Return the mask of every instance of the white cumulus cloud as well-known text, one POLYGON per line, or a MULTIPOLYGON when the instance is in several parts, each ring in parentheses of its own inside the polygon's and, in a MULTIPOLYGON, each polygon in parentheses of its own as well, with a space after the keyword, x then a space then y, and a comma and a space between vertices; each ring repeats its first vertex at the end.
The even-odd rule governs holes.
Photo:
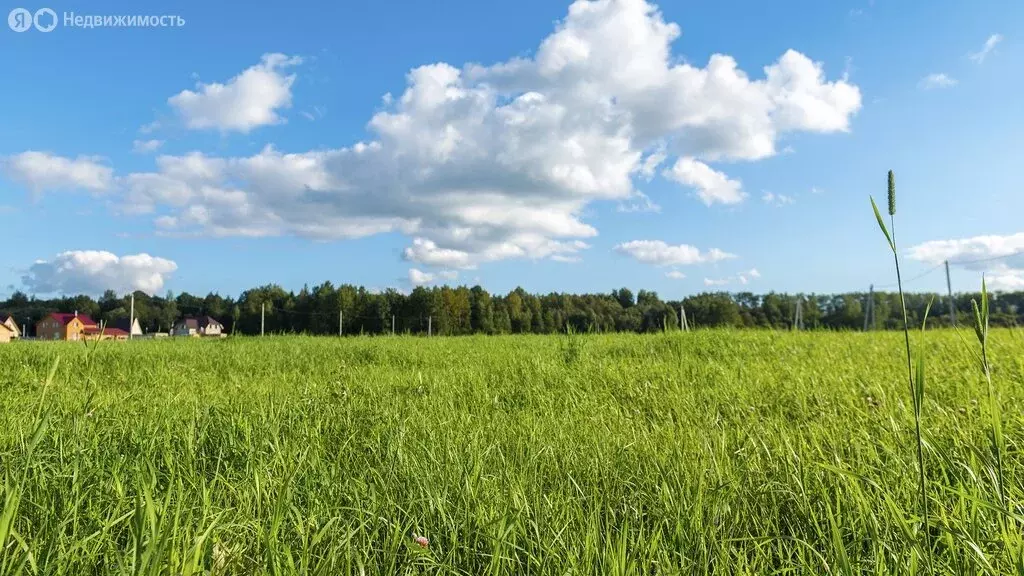
MULTIPOLYGON (((464 270, 509 257, 577 261, 598 231, 583 219, 590 204, 600 201, 617 202, 626 209, 654 210, 655 202, 640 195, 634 180, 652 178, 669 165, 669 177, 695 190, 704 203, 736 204, 745 197, 739 182, 712 168, 708 163, 757 160, 775 155, 779 138, 793 132, 844 133, 861 107, 861 91, 846 79, 827 80, 821 63, 790 49, 754 77, 748 75, 730 55, 714 54, 703 66, 683 62, 672 50, 682 31, 645 0, 577 0, 531 57, 518 57, 488 65, 431 63, 409 71, 403 93, 384 96, 381 107, 366 123, 366 140, 337 148, 285 152, 271 145, 248 158, 199 154, 157 157, 155 169, 122 176, 123 212, 150 214, 163 233, 184 235, 249 236, 292 235, 326 240, 398 232, 412 239, 404 257, 415 264, 464 270)), ((279 111, 290 106, 294 75, 287 75, 298 59, 269 54, 262 62, 223 84, 201 84, 170 99, 189 127, 242 131, 283 121, 279 111)))
POLYGON ((722 279, 718 279, 704 278, 704 285, 709 287, 720 286, 724 286, 730 284, 731 280, 727 278, 722 279))
POLYGON ((723 172, 716 171, 706 164, 691 158, 680 158, 671 169, 665 171, 664 175, 668 178, 684 185, 694 188, 698 197, 708 206, 716 203, 729 204, 736 204, 742 202, 746 197, 746 193, 742 191, 741 181, 728 178, 723 172))
POLYGON ((108 289, 121 293, 138 290, 151 294, 160 292, 171 274, 178 269, 175 262, 143 253, 132 255, 119 256, 106 251, 80 250, 59 253, 52 260, 40 260, 31 265, 22 277, 22 283, 30 292, 44 294, 99 294, 108 289))
POLYGON ((301 63, 301 58, 277 54, 267 54, 262 57, 261 62, 247 69, 225 83, 197 84, 195 91, 185 90, 167 100, 185 122, 187 127, 193 129, 215 129, 246 133, 260 126, 278 124, 285 121, 278 114, 280 109, 291 107, 292 97, 291 89, 297 75, 286 74, 286 70, 301 63))
POLYGON ((1024 232, 1008 235, 987 235, 958 239, 929 241, 912 247, 907 252, 911 259, 934 265, 949 261, 951 266, 978 273, 980 286, 980 276, 983 272, 989 285, 993 290, 1013 290, 1024 289, 1024 232))
POLYGON ((615 246, 615 251, 621 254, 629 256, 640 262, 657 266, 688 265, 717 262, 728 259, 736 258, 736 255, 728 253, 716 248, 703 253, 697 248, 686 244, 676 245, 671 245, 659 240, 635 240, 615 246))
POLYGON ((9 178, 25 186, 34 192, 65 190, 87 190, 97 193, 105 192, 111 189, 114 183, 113 169, 101 163, 101 157, 81 156, 73 159, 39 151, 27 151, 16 155, 0 159, 0 166, 9 178))
POLYGON ((673 270, 666 273, 665 276, 671 279, 681 280, 686 278, 685 274, 677 270, 673 270))

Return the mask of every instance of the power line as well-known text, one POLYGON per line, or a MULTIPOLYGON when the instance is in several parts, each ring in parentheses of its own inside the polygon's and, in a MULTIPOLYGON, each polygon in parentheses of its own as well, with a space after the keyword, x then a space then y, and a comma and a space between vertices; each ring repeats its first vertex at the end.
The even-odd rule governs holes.
MULTIPOLYGON (((948 260, 949 265, 961 265, 981 263, 995 261, 1020 256, 1024 256, 1024 250, 1019 250, 1012 253, 990 257, 966 260, 948 260)), ((943 261, 915 276, 903 281, 904 286, 905 285, 925 277, 942 267, 946 265, 946 261, 943 261)), ((898 287, 899 283, 889 283, 891 284, 878 285, 874 286, 881 289, 894 288, 898 287)))
MULTIPOLYGON (((944 265, 944 262, 932 267, 917 275, 902 281, 904 285, 914 282, 929 275, 944 265)), ((892 284, 876 285, 876 288, 881 288, 881 289, 898 287, 899 283, 890 283, 892 284)))
POLYGON ((971 260, 955 260, 949 262, 952 264, 969 264, 993 261, 1011 257, 1024 255, 1024 250, 1019 250, 1009 254, 971 260))

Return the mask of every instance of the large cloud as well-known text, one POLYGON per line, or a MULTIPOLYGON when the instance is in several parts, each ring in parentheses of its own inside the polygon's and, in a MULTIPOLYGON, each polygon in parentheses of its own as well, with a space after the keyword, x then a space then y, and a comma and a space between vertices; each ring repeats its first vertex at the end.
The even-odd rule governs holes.
POLYGON ((954 266, 978 273, 985 273, 989 286, 996 290, 1024 290, 1024 232, 1010 235, 988 235, 959 239, 930 241, 911 247, 907 252, 911 259, 935 265, 948 261, 954 266))
POLYGON ((113 169, 101 163, 102 159, 97 157, 81 156, 71 159, 40 151, 27 151, 20 154, 0 159, 0 166, 11 179, 24 185, 35 193, 50 190, 61 190, 82 189, 100 193, 110 190, 113 184, 113 169))
POLYGON ((121 293, 137 290, 152 294, 161 291, 167 279, 178 267, 173 261, 144 254, 117 256, 109 251, 64 251, 49 261, 41 260, 34 263, 22 278, 22 282, 30 292, 44 294, 60 293, 65 294, 98 294, 108 289, 121 293))
POLYGON ((260 63, 247 69, 226 83, 197 84, 196 91, 186 90, 170 98, 168 102, 184 120, 189 129, 215 129, 246 133, 257 127, 282 123, 277 110, 290 107, 292 98, 291 89, 296 78, 295 74, 285 75, 284 70, 301 63, 301 59, 280 54, 265 54, 260 63))
MULTIPOLYGON (((124 176, 125 211, 149 213, 166 233, 224 235, 295 235, 317 238, 347 238, 397 231, 414 239, 404 258, 421 265, 466 268, 505 258, 548 258, 572 262, 598 232, 581 218, 586 205, 603 199, 623 203, 641 197, 633 179, 653 177, 662 161, 676 167, 676 180, 696 189, 706 203, 742 201, 739 183, 707 165, 716 161, 755 160, 774 155, 779 134, 796 131, 825 133, 845 131, 861 104, 859 89, 845 81, 827 81, 819 64, 791 49, 764 70, 764 78, 750 79, 730 56, 715 54, 704 68, 680 62, 670 49, 681 30, 643 0, 576 0, 566 17, 530 58, 518 58, 488 66, 436 63, 412 69, 400 97, 385 96, 383 109, 368 120, 368 140, 341 148, 288 153, 269 147, 248 158, 213 157, 202 154, 158 157, 156 171, 124 176)), ((292 61, 276 56, 225 85, 206 86, 171 99, 193 127, 239 128, 279 121, 273 110, 288 104, 291 84, 279 69, 292 61), (245 78, 263 78, 275 87, 256 106, 235 106, 250 100, 239 96, 245 78)))

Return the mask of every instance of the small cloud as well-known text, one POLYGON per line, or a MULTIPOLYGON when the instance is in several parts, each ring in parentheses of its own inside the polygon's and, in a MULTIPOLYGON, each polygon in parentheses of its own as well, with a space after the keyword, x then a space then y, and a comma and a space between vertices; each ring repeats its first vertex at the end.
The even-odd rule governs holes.
POLYGON ((788 145, 786 146, 785 146, 781 152, 784 155, 794 154, 796 152, 794 148, 792 146, 788 145))
POLYGON ((819 194, 824 193, 824 190, 817 187, 812 187, 810 191, 813 194, 819 194))
POLYGON ((149 134, 155 131, 161 127, 160 121, 154 121, 140 127, 138 131, 142 134, 149 134))
POLYGON ((665 274, 667 278, 678 280, 685 279, 687 275, 677 270, 672 270, 665 274))
POLYGON ((780 207, 786 205, 792 204, 796 201, 790 196, 780 194, 776 194, 766 190, 762 196, 762 199, 765 203, 780 207))
POLYGON ((709 287, 714 286, 722 286, 727 285, 731 282, 728 278, 724 279, 716 279, 704 278, 704 285, 709 287))
POLYGON ((264 55, 259 63, 248 68, 224 83, 197 83, 195 90, 185 90, 169 98, 168 102, 184 120, 187 128, 195 130, 216 129, 224 132, 233 131, 248 133, 261 126, 281 124, 286 121, 280 114, 281 110, 290 108, 292 104, 292 88, 297 75, 285 72, 303 63, 300 57, 274 53, 264 55))
POLYGON ((656 204, 647 196, 643 192, 636 191, 633 197, 636 201, 626 204, 620 202, 616 210, 621 213, 645 212, 656 213, 661 211, 660 205, 656 204))
POLYGON ((926 90, 941 88, 949 88, 957 85, 958 81, 944 73, 934 73, 928 75, 919 82, 919 87, 926 90))
POLYGON ((967 54, 969 58, 979 64, 983 63, 987 56, 992 53, 995 48, 1004 38, 1002 35, 997 33, 990 36, 989 37, 980 51, 967 54))
POLYGON ((326 109, 320 106, 314 106, 311 111, 303 111, 301 114, 309 120, 312 121, 323 118, 325 115, 326 109))
POLYGON ((666 178, 695 189, 698 196, 706 205, 710 206, 715 203, 730 204, 739 204, 747 197, 742 188, 741 181, 729 178, 725 173, 715 170, 706 164, 693 158, 685 157, 679 159, 672 168, 666 170, 662 173, 666 178))
POLYGON ((112 168, 103 164, 100 157, 80 156, 76 158, 64 157, 40 151, 28 151, 11 157, 0 157, 0 170, 4 171, 9 178, 24 185, 35 193, 47 191, 84 189, 96 193, 102 193, 111 190, 115 181, 112 168))
POLYGON ((754 268, 747 272, 747 273, 750 277, 755 278, 759 278, 762 276, 756 268, 754 268))
POLYGON ((853 71, 853 59, 851 56, 847 56, 845 59, 844 71, 842 75, 842 80, 845 82, 849 82, 851 76, 853 71))
POLYGON ((686 244, 676 245, 671 245, 659 240, 636 240, 617 245, 614 249, 618 253, 629 256, 642 263, 658 266, 685 265, 690 265, 719 262, 724 260, 736 258, 737 256, 715 248, 703 253, 697 248, 686 244))
POLYGON ((864 10, 859 8, 854 8, 856 9, 850 9, 848 14, 851 18, 855 18, 863 15, 864 14, 864 10))
POLYGON ((148 140, 133 140, 133 151, 137 153, 147 153, 155 151, 161 147, 164 141, 155 139, 148 140))
POLYGON ((421 271, 415 268, 411 268, 408 272, 408 279, 410 284, 414 286, 423 286, 432 283, 435 279, 435 275, 433 274, 421 271))
POLYGON ((550 257, 551 260, 564 263, 577 263, 581 261, 581 257, 561 254, 555 254, 550 257))
POLYGON ((645 181, 650 181, 654 176, 658 167, 668 158, 664 150, 665 149, 659 149, 647 156, 641 165, 640 172, 645 181))

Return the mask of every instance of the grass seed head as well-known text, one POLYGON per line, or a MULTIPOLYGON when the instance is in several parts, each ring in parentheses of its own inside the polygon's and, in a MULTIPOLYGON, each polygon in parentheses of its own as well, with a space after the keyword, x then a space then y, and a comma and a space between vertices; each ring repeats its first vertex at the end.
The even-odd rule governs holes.
POLYGON ((890 216, 895 215, 896 211, 895 182, 893 170, 888 170, 888 212, 890 216))

